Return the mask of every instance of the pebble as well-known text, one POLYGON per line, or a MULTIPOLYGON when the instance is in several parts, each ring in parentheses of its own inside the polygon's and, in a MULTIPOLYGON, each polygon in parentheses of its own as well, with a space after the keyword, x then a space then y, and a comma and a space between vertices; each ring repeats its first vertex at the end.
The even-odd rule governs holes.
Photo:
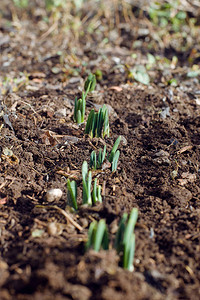
POLYGON ((53 188, 53 189, 48 190, 45 197, 46 201, 51 202, 60 200, 63 194, 62 190, 57 188, 53 188))

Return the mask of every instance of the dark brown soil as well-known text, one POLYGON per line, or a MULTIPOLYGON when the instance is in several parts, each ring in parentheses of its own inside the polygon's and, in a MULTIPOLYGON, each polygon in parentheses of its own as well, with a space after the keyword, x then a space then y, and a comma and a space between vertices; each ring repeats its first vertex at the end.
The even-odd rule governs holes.
POLYGON ((1 125, 0 147, 1 153, 0 176, 0 300, 61 299, 88 300, 133 299, 200 299, 200 187, 199 168, 200 146, 200 108, 197 94, 200 90, 199 80, 195 78, 186 79, 184 66, 177 66, 180 71, 177 75, 181 84, 175 87, 164 84, 159 70, 154 70, 151 85, 146 86, 129 79, 126 72, 121 72, 115 63, 117 56, 121 64, 131 63, 131 49, 115 46, 106 49, 91 47, 90 51, 82 46, 81 54, 75 58, 67 51, 67 60, 71 69, 77 67, 84 61, 91 64, 89 68, 93 73, 99 67, 103 73, 103 79, 97 83, 97 92, 87 101, 87 115, 93 106, 108 104, 110 112, 110 138, 92 140, 84 134, 84 125, 78 126, 73 122, 74 97, 80 95, 87 72, 84 66, 80 65, 80 72, 76 75, 51 71, 54 66, 60 68, 60 61, 46 41, 37 40, 32 47, 29 42, 39 35, 31 24, 25 24, 14 35, 12 29, 6 28, 6 15, 0 33, 5 40, 1 47, 2 58, 1 75, 1 125), (79 207, 78 213, 72 213, 67 206, 67 195, 66 178, 75 178, 81 191, 81 167, 84 160, 89 161, 91 151, 103 146, 106 141, 109 151, 119 135, 121 135, 120 156, 117 172, 112 174, 109 168, 98 173, 100 183, 105 186, 104 204, 91 207, 79 207), (84 244, 87 238, 88 226, 93 219, 105 219, 109 229, 110 237, 114 235, 118 223, 124 212, 130 212, 133 207, 138 207, 139 215, 135 230, 136 238, 136 247, 133 272, 126 271, 119 266, 119 258, 113 249, 96 253, 94 251, 84 252, 84 244), (49 204, 44 196, 51 187, 63 190, 62 199, 49 204), (67 211, 76 222, 83 227, 81 231, 68 222, 65 217, 57 207, 67 211), (25 75, 29 78, 15 92, 13 79, 25 75), (2 79, 6 76, 12 78, 6 89, 2 79), (6 58, 16 58, 5 65, 6 58), (7 155, 6 149, 12 150, 13 155, 7 155), (19 45, 23 40, 23 48, 19 45))

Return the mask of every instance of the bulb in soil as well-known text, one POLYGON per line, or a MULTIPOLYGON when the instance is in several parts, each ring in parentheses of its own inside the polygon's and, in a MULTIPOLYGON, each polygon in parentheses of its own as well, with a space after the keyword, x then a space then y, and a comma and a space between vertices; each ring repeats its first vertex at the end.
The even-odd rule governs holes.
POLYGON ((46 201, 51 202, 55 201, 59 201, 61 198, 63 193, 61 189, 58 189, 54 188, 49 190, 48 190, 46 194, 46 201))

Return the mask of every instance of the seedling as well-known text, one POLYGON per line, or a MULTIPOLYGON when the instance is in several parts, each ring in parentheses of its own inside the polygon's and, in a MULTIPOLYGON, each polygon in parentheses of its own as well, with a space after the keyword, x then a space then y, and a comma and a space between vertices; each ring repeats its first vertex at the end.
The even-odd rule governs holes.
POLYGON ((101 186, 99 185, 97 185, 97 178, 95 178, 94 183, 93 189, 92 198, 94 205, 97 201, 98 202, 102 203, 101 188, 101 186))
POLYGON ((90 92, 94 90, 96 85, 96 79, 95 75, 91 74, 90 74, 87 79, 84 86, 85 92, 82 92, 82 98, 79 99, 75 98, 74 116, 74 121, 79 124, 83 123, 85 118, 86 96, 87 97, 88 92, 90 92))
POLYGON ((112 163, 114 156, 121 140, 121 136, 119 136, 115 142, 112 149, 110 154, 108 158, 109 162, 112 163))
POLYGON ((107 135, 109 138, 109 121, 108 110, 105 104, 104 104, 102 108, 100 108, 98 112, 95 112, 94 109, 92 109, 88 117, 87 124, 86 123, 85 133, 90 135, 91 138, 96 137, 101 137, 101 136, 105 137, 107 135))
POLYGON ((86 243, 85 247, 86 251, 91 248, 98 252, 101 248, 105 250, 107 250, 109 246, 109 242, 108 235, 107 227, 105 221, 105 220, 101 219, 97 224, 97 221, 93 221, 90 225, 88 232, 88 240, 86 243))
POLYGON ((85 97, 84 93, 82 93, 82 98, 81 98, 77 100, 77 96, 75 99, 74 116, 74 121, 79 124, 83 123, 84 122, 85 114, 85 108, 86 104, 85 97))
POLYGON ((71 183, 69 179, 67 181, 68 196, 68 200, 69 202, 73 207, 76 211, 78 209, 77 202, 77 186, 75 181, 71 181, 71 183))
POLYGON ((117 150, 113 158, 112 165, 112 172, 116 171, 117 170, 118 160, 120 155, 120 151, 118 150, 117 150))
POLYGON ((92 151, 90 159, 90 167, 94 169, 94 170, 99 169, 100 169, 105 159, 106 153, 106 146, 105 144, 103 151, 103 153, 101 147, 99 151, 98 159, 97 160, 97 156, 95 151, 92 151))
POLYGON ((127 219, 128 215, 126 214, 123 215, 121 222, 120 222, 118 231, 116 235, 115 243, 115 247, 117 251, 121 257, 121 262, 124 268, 130 270, 128 271, 133 271, 133 264, 135 249, 135 239, 134 228, 137 220, 138 214, 138 210, 137 208, 133 208, 131 212, 130 216, 127 223, 127 219))
POLYGON ((83 204, 87 204, 92 205, 91 191, 92 175, 91 171, 88 172, 88 165, 86 161, 84 161, 82 166, 82 170, 83 186, 83 204))
POLYGON ((86 81, 85 80, 84 88, 86 93, 85 93, 87 97, 88 92, 90 92, 94 91, 96 84, 96 76, 92 74, 89 74, 89 75, 86 81))
POLYGON ((121 140, 121 136, 119 136, 115 142, 110 154, 108 157, 109 162, 112 163, 112 172, 117 170, 117 166, 120 153, 119 149, 118 151, 117 149, 121 140))

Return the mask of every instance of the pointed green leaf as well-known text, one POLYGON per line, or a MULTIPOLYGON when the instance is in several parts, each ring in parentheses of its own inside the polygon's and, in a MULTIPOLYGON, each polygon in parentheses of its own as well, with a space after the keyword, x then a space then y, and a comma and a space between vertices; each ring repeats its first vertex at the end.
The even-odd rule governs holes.
POLYGON ((128 219, 128 214, 126 213, 124 213, 119 224, 118 230, 116 234, 115 240, 114 247, 117 251, 119 253, 122 249, 123 240, 124 232, 126 227, 127 217, 128 219))
POLYGON ((124 246, 128 241, 129 241, 134 230, 135 225, 138 217, 138 210, 137 208, 133 208, 130 215, 125 231, 123 241, 124 246))
POLYGON ((69 202, 70 202, 75 210, 79 209, 78 208, 77 203, 77 186, 75 181, 70 182, 69 178, 67 181, 68 197, 69 202))
POLYGON ((92 196, 94 205, 97 201, 97 178, 95 178, 94 183, 92 196))
POLYGON ((88 249, 93 247, 94 242, 94 238, 97 228, 97 222, 95 221, 93 221, 90 225, 88 232, 88 239, 85 245, 85 250, 87 251, 88 249))
POLYGON ((117 151, 114 155, 112 165, 112 172, 116 171, 117 170, 118 160, 120 155, 120 151, 118 149, 117 151))
POLYGON ((96 152, 94 151, 91 152, 90 161, 90 168, 93 168, 95 171, 97 168, 97 163, 96 152))
POLYGON ((101 203, 102 203, 101 189, 101 187, 99 184, 97 187, 97 201, 101 203))
POLYGON ((86 134, 90 134, 90 132, 92 129, 93 120, 95 112, 93 108, 90 112, 90 113, 87 120, 85 131, 86 134))
POLYGON ((97 226, 97 229, 94 241, 94 250, 98 252, 100 249, 102 245, 103 238, 106 230, 106 225, 105 220, 101 219, 103 220, 100 220, 97 226))
POLYGON ((119 136, 115 142, 110 154, 110 155, 108 159, 110 163, 112 163, 114 155, 115 155, 115 151, 116 152, 121 140, 121 136, 119 136))

